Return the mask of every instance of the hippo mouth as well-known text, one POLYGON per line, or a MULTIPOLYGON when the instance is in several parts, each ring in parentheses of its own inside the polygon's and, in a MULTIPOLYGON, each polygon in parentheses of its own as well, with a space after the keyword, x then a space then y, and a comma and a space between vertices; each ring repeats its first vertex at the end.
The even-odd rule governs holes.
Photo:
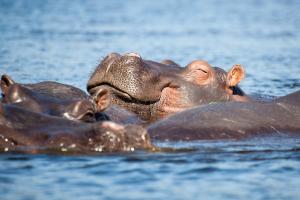
POLYGON ((107 83, 103 83, 99 85, 89 89, 88 92, 93 96, 97 96, 97 92, 102 90, 104 89, 108 90, 109 93, 111 98, 111 103, 117 105, 133 112, 139 116, 143 120, 152 120, 153 116, 153 112, 155 105, 159 104, 160 98, 151 101, 147 100, 139 99, 132 96, 128 93, 127 92, 122 90, 107 83))
POLYGON ((145 100, 137 98, 131 95, 127 92, 123 90, 108 83, 102 83, 98 85, 90 88, 88 88, 88 92, 93 96, 95 96, 95 95, 99 89, 107 89, 110 93, 112 95, 113 101, 116 97, 117 98, 125 102, 130 103, 140 104, 147 105, 151 105, 157 103, 160 99, 160 97, 153 99, 149 100, 145 100))

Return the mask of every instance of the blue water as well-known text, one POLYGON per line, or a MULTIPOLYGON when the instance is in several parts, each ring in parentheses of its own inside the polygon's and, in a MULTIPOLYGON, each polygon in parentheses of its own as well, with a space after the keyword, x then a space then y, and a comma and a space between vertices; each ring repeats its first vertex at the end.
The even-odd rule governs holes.
MULTIPOLYGON (((89 75, 104 56, 111 52, 139 52, 143 58, 160 61, 169 57, 183 66, 195 59, 205 59, 213 65, 228 69, 235 63, 243 64, 246 71, 246 79, 240 84, 247 94, 256 93, 281 96, 300 89, 300 1, 295 0, 235 1, 209 0, 195 1, 191 0, 179 1, 130 1, 116 0, 106 1, 62 0, 58 1, 34 0, 0 0, 0 73, 6 73, 19 82, 34 82, 46 80, 52 80, 74 85, 84 90, 89 75)), ((300 140, 292 138, 266 138, 241 142, 227 141, 184 143, 163 143, 159 146, 174 147, 178 151, 160 153, 138 152, 127 154, 115 154, 92 156, 24 155, 0 154, 0 200, 25 199, 168 199, 300 199, 300 140)))

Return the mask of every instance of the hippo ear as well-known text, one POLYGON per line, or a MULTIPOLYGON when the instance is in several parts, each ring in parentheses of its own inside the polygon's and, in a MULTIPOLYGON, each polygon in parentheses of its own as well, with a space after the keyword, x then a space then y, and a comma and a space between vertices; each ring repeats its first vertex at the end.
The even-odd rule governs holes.
POLYGON ((243 78, 244 80, 245 74, 245 72, 242 66, 238 64, 236 64, 228 71, 227 75, 227 79, 226 82, 229 87, 236 86, 243 78))
POLYGON ((8 75, 4 74, 1 76, 1 78, 0 87, 2 91, 2 93, 5 95, 6 94, 9 87, 15 83, 8 75))
POLYGON ((103 88, 101 88, 96 92, 95 99, 94 97, 97 107, 97 111, 101 112, 102 111, 106 109, 110 104, 110 95, 108 90, 103 88))

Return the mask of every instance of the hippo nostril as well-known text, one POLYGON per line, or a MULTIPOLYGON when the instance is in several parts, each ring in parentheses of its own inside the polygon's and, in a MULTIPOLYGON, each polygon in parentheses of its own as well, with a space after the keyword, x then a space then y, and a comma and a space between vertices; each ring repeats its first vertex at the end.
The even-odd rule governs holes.
POLYGON ((141 57, 138 53, 130 52, 131 53, 126 53, 125 56, 131 56, 141 58, 141 57))

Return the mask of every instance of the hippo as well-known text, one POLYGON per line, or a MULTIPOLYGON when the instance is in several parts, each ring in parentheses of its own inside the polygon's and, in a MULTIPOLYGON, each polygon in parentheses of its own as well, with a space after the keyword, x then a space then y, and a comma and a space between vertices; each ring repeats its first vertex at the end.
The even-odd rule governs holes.
POLYGON ((86 154, 84 153, 107 152, 114 152, 133 151, 137 149, 150 150, 154 147, 145 129, 139 126, 130 125, 124 126, 109 121, 105 121, 92 123, 87 123, 80 121, 76 121, 70 120, 60 117, 48 115, 41 113, 36 113, 13 104, 8 104, 0 103, 0 152, 8 152, 41 153, 60 153, 64 152, 86 154))
POLYGON ((30 111, 42 113, 55 116, 58 116, 73 120, 79 120, 89 122, 95 121, 95 107, 93 102, 91 98, 81 90, 72 86, 55 82, 50 82, 50 81, 33 84, 21 84, 17 83, 13 80, 7 75, 2 75, 0 84, 2 92, 2 97, 1 102, 8 104, 14 104, 20 107, 30 110, 30 111))
POLYGON ((111 53, 102 60, 91 76, 87 84, 87 90, 94 98, 97 106, 99 102, 101 107, 101 92, 106 89, 111 97, 111 103, 122 107, 138 115, 143 120, 150 122, 184 110, 193 107, 213 102, 236 101, 248 101, 249 97, 241 90, 238 84, 244 77, 245 72, 241 65, 235 65, 227 72, 220 68, 210 66, 206 61, 196 60, 190 63, 185 68, 181 67, 176 63, 170 60, 166 60, 161 63, 143 59, 139 54, 133 53, 122 55, 115 53, 111 53))
POLYGON ((109 120, 123 124, 141 124, 142 120, 135 114, 125 109, 115 105, 110 106, 110 97, 107 90, 103 90, 98 93, 98 105, 96 108, 94 101, 90 96, 80 89, 70 85, 50 81, 46 81, 32 84, 21 84, 17 83, 7 75, 2 75, 0 84, 2 92, 2 97, 0 102, 8 104, 13 104, 31 111, 50 115, 63 117, 72 120, 78 120, 86 122, 91 122, 109 120))
POLYGON ((152 124, 148 127, 148 131, 152 140, 155 141, 185 141, 198 140, 243 139, 254 137, 268 136, 272 135, 279 136, 289 135, 294 136, 300 136, 300 91, 298 91, 283 97, 281 97, 269 102, 260 102, 256 101, 248 102, 223 102, 198 106, 173 115, 152 124))

